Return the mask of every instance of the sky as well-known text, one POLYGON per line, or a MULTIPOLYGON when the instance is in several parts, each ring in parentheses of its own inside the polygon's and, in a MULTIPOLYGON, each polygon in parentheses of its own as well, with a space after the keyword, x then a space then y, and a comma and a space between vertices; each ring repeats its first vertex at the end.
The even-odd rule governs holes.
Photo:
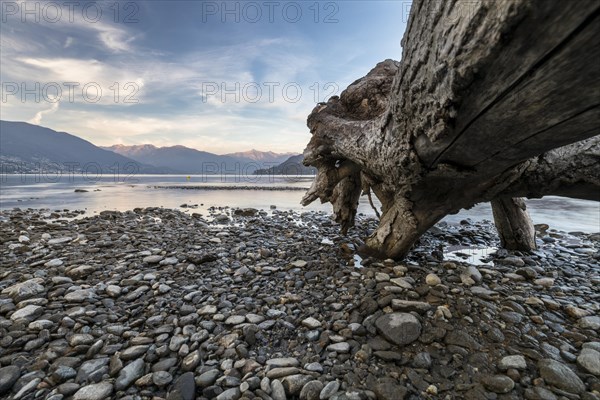
POLYGON ((300 153, 311 138, 305 119, 318 101, 324 101, 367 73, 378 62, 388 58, 400 60, 402 40, 411 1, 118 1, 1 1, 0 48, 0 79, 2 86, 0 118, 4 120, 25 121, 76 135, 101 146, 151 143, 157 146, 182 145, 220 154, 253 149, 300 153))

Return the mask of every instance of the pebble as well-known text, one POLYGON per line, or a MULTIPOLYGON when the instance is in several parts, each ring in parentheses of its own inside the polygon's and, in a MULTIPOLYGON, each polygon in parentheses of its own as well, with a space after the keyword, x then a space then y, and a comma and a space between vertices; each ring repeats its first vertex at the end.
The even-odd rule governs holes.
POLYGON ((271 367, 272 368, 296 367, 300 365, 299 359, 291 357, 286 357, 288 358, 279 358, 271 359, 266 361, 266 365, 271 367))
POLYGON ((4 395, 10 391, 14 384, 20 376, 20 371, 19 367, 10 365, 12 366, 7 366, 0 368, 0 395, 4 395))
POLYGON ((303 325, 310 329, 315 329, 321 327, 321 322, 316 319, 312 317, 305 318, 302 322, 303 325))
POLYGON ((157 264, 164 259, 164 257, 159 255, 151 255, 144 257, 142 260, 143 263, 150 264, 157 264))
POLYGON ((44 280, 40 278, 32 278, 20 283, 17 283, 2 290, 1 294, 5 294, 11 297, 15 302, 19 302, 26 299, 33 297, 44 292, 45 290, 44 285, 43 287, 44 280))
POLYGON ((63 265, 63 261, 60 259, 52 259, 44 264, 45 267, 49 268, 58 267, 62 265, 63 265))
POLYGON ((339 353, 347 353, 350 351, 350 347, 349 343, 345 342, 341 342, 339 343, 332 344, 327 347, 328 352, 329 351, 333 351, 339 353))
POLYGON ((186 372, 177 379, 170 392, 168 393, 167 400, 194 400, 196 397, 196 385, 193 372, 186 372))
POLYGON ((285 400, 287 399, 286 395, 285 390, 281 381, 277 379, 275 379, 271 382, 271 386, 270 388, 271 392, 271 396, 273 400, 285 400))
POLYGON ((320 394, 323 389, 323 383, 317 380, 313 380, 306 383, 303 387, 301 391, 299 396, 300 400, 318 400, 320 394))
POLYGON ((340 383, 336 380, 337 381, 331 381, 326 384, 325 385, 321 391, 319 395, 319 399, 321 400, 325 400, 330 398, 338 391, 340 387, 340 383))
POLYGON ((583 348, 580 354, 577 358, 577 364, 581 367, 586 371, 597 376, 600 376, 600 352, 592 348, 583 348))
POLYGON ((125 366, 119 373, 115 381, 115 389, 118 391, 126 389, 130 385, 136 380, 142 376, 144 372, 144 368, 145 364, 143 359, 139 358, 125 366))
POLYGON ((521 370, 526 370, 527 366, 525 358, 521 355, 514 355, 510 356, 507 356, 501 359, 499 363, 499 368, 502 370, 514 369, 521 370))
POLYGON ((34 305, 28 305, 14 312, 11 316, 11 320, 15 321, 24 320, 30 322, 34 320, 43 314, 44 308, 40 306, 34 305))
POLYGON ((384 338, 398 345, 406 345, 411 343, 418 339, 421 333, 421 324, 418 319, 411 314, 405 313, 391 313, 381 316, 375 323, 377 328, 384 338))
POLYGON ((481 382, 484 386, 489 390, 495 393, 503 394, 509 392, 513 390, 515 385, 514 381, 507 376, 503 375, 495 375, 493 376, 484 376, 481 382))
POLYGON ((581 318, 578 323, 581 328, 594 330, 596 331, 600 331, 600 316, 587 316, 581 318))
POLYGON ((585 391, 585 385, 577 375, 567 366, 557 361, 550 359, 543 359, 538 362, 538 367, 540 372, 540 376, 550 385, 570 393, 579 394, 585 391))
POLYGON ((108 382, 99 382, 101 383, 93 384, 81 387, 73 396, 73 400, 104 400, 110 397, 113 392, 113 385, 108 382))
POLYGON ((441 280, 437 275, 433 274, 428 274, 425 279, 427 285, 432 286, 436 286, 440 284, 441 284, 441 280))
POLYGON ((540 278, 534 280, 534 283, 543 287, 548 288, 552 287, 554 284, 554 279, 552 278, 540 278))

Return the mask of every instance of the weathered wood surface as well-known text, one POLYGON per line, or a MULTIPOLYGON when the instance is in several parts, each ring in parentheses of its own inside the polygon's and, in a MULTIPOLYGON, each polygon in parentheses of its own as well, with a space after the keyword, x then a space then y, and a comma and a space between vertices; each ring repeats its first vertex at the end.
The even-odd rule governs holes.
POLYGON ((535 231, 533 223, 529 215, 526 210, 526 204, 524 198, 498 198, 491 201, 494 220, 501 242, 502 247, 512 250, 518 250, 529 251, 537 248, 535 240, 535 231))
POLYGON ((305 205, 318 198, 332 202, 337 219, 345 231, 353 224, 360 190, 372 190, 383 203, 379 228, 367 240, 368 246, 382 256, 399 258, 405 255, 418 237, 447 214, 499 197, 535 197, 552 194, 589 198, 599 198, 598 140, 588 141, 580 160, 577 146, 552 150, 600 134, 600 71, 596 62, 600 57, 600 2, 584 0, 575 2, 550 0, 456 1, 415 0, 403 42, 402 63, 386 60, 364 77, 350 85, 342 94, 315 108, 307 120, 313 136, 304 153, 305 163, 319 168, 315 182, 303 200, 305 205))

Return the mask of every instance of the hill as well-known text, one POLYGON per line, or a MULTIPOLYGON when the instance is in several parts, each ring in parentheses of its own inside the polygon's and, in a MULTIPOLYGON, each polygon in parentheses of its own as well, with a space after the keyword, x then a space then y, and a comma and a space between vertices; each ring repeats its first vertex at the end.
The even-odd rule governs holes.
POLYGON ((0 159, 5 173, 16 172, 22 173, 45 171, 51 172, 59 169, 64 172, 73 171, 86 171, 91 175, 95 175, 100 168, 103 174, 111 174, 115 172, 117 167, 122 171, 132 171, 134 167, 138 173, 163 173, 168 171, 145 164, 132 159, 98 147, 83 139, 65 132, 58 132, 51 129, 23 122, 0 121, 0 159))
POLYGON ((315 175, 317 171, 315 167, 307 167, 302 164, 303 160, 303 155, 297 155, 289 158, 281 164, 267 169, 260 169, 254 172, 259 175, 315 175))

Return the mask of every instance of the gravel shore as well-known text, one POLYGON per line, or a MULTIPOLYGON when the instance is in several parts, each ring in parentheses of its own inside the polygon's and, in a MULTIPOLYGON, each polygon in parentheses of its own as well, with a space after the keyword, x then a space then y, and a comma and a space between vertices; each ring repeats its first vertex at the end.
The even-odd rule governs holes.
POLYGON ((600 234, 564 233, 538 226, 539 251, 531 253, 496 251, 479 265, 444 258, 444 246, 497 246, 497 236, 491 223, 440 224, 425 235, 405 261, 361 259, 354 254, 365 236, 376 227, 376 221, 363 216, 350 236, 339 236, 339 228, 327 214, 224 208, 203 215, 159 208, 136 209, 128 212, 105 211, 89 218, 77 211, 15 210, 0 212, 0 397, 7 399, 210 399, 227 400, 250 399, 356 400, 373 399, 600 399, 600 234))

